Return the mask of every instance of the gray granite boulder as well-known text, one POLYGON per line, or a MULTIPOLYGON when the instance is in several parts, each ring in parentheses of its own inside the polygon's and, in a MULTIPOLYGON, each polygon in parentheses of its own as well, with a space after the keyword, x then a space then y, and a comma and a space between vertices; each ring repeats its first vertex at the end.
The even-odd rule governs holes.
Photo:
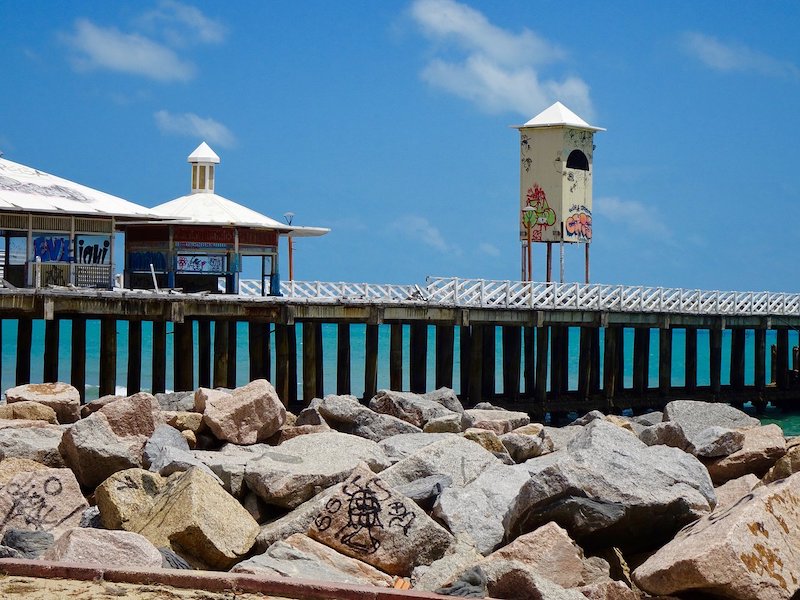
POLYGON ((510 432, 500 436, 500 440, 513 460, 517 463, 522 463, 530 459, 553 451, 553 441, 549 437, 543 427, 538 434, 532 435, 521 433, 510 432))
POLYGON ((760 425, 760 421, 733 407, 722 403, 709 403, 700 401, 681 400, 668 403, 663 412, 663 420, 680 424, 689 442, 694 443, 695 437, 708 427, 716 426, 731 429, 739 429, 756 427, 760 425))
POLYGON ((343 432, 366 438, 376 442, 391 436, 404 433, 421 433, 421 429, 403 420, 393 416, 375 412, 360 404, 355 397, 344 395, 340 396, 330 395, 309 407, 316 409, 331 428, 343 432))
POLYGON ((4 546, 12 548, 19 552, 24 558, 35 559, 45 552, 55 541, 54 535, 48 531, 43 531, 10 528, 6 529, 0 542, 4 546))
POLYGON ((469 409, 464 412, 466 422, 463 428, 476 428, 492 430, 499 435, 503 434, 530 423, 530 418, 527 413, 518 411, 499 410, 493 409, 489 410, 473 409, 469 409))
POLYGON ((191 453, 188 443, 180 431, 166 424, 161 424, 155 429, 153 434, 145 444, 143 451, 143 464, 150 470, 164 476, 179 472, 186 471, 193 467, 198 467, 214 478, 223 486, 222 480, 204 463, 191 453))
POLYGON ((447 438, 455 437, 450 433, 407 433, 392 436, 380 441, 379 444, 391 462, 396 462, 405 458, 417 452, 424 447, 447 438))
POLYGON ((163 411, 193 411, 195 402, 194 399, 194 391, 183 391, 179 392, 157 393, 155 397, 163 411))
POLYGON ((727 456, 742 449, 744 443, 745 435, 743 431, 717 426, 713 426, 700 431, 693 439, 687 448, 687 451, 699 457, 706 458, 714 458, 723 456, 727 456))
POLYGON ((568 425, 575 426, 584 426, 595 420, 600 419, 605 419, 605 414, 598 410, 593 410, 576 419, 568 425))
POLYGON ((506 538, 510 540, 553 520, 566 529, 574 539, 584 547, 617 546, 626 549, 647 549, 664 542, 684 525, 711 511, 716 502, 710 478, 706 469, 696 458, 680 450, 664 446, 647 446, 633 435, 599 418, 586 426, 569 444, 565 450, 528 461, 527 465, 540 460, 545 467, 537 471, 523 487, 505 517, 506 538))
POLYGON ((420 428, 432 419, 447 416, 453 412, 435 401, 427 399, 423 396, 409 392, 399 392, 387 390, 379 390, 369 403, 369 408, 376 412, 391 415, 420 428))
POLYGON ((423 431, 426 433, 460 433, 463 429, 463 413, 452 412, 442 417, 431 419, 424 424, 423 431))
POLYGON ((684 450, 690 445, 680 424, 676 422, 665 421, 645 427, 639 434, 639 439, 648 446, 659 445, 663 445, 673 447, 684 450))
POLYGON ((66 466, 59 450, 59 445, 64 433, 64 428, 57 425, 45 425, 36 427, 10 428, 0 429, 0 461, 9 458, 26 458, 54 468, 60 468, 66 466))
POLYGON ((462 404, 453 390, 449 388, 445 387, 423 394, 422 397, 440 404, 452 412, 463 413, 464 409, 462 404))

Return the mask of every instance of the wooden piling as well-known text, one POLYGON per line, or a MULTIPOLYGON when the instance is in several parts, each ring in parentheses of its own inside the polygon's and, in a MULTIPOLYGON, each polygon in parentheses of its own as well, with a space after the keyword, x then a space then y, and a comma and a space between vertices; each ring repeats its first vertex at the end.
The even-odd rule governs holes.
POLYGON ((174 323, 173 336, 173 346, 174 358, 173 362, 174 370, 174 389, 177 391, 191 391, 195 390, 194 381, 194 329, 193 322, 188 319, 182 323, 174 323))
POLYGON ((316 353, 316 362, 315 366, 316 378, 316 398, 324 398, 324 356, 323 339, 322 322, 315 322, 313 327, 317 352, 316 353))
POLYGON ((625 328, 621 326, 615 326, 616 330, 616 370, 617 368, 615 393, 618 395, 625 390, 625 328))
POLYGON ((468 396, 469 405, 473 406, 483 400, 482 371, 484 362, 482 357, 484 345, 483 340, 484 329, 481 325, 473 324, 470 328, 469 361, 468 396))
POLYGON ((535 328, 530 326, 523 327, 524 362, 523 373, 524 385, 523 389, 525 398, 529 398, 533 397, 535 388, 535 328))
POLYGON ((302 381, 303 401, 306 405, 316 397, 317 383, 316 379, 317 375, 316 368, 317 342, 313 322, 302 322, 302 328, 303 344, 302 353, 303 357, 302 366, 303 377, 302 381))
POLYGON ((165 392, 166 388, 166 321, 152 321, 152 387, 151 391, 153 394, 165 392))
POLYGON ((423 321, 416 321, 411 323, 410 330, 410 390, 415 393, 423 393, 426 391, 427 361, 427 349, 428 327, 427 323, 423 321))
POLYGON ((346 322, 339 322, 337 328, 337 395, 347 395, 351 394, 351 345, 350 324, 346 322))
POLYGON ((126 385, 128 395, 132 395, 141 391, 142 344, 142 322, 139 320, 132 320, 128 322, 128 344, 127 361, 128 359, 126 385))
POLYGON ((745 381, 745 338, 746 330, 741 328, 731 329, 731 349, 730 372, 730 384, 733 390, 740 391, 744 389, 745 381))
POLYGON ((227 379, 226 386, 231 389, 237 388, 237 360, 238 338, 238 324, 236 320, 227 321, 228 334, 227 338, 228 342, 227 351, 227 379))
POLYGON ((289 403, 289 356, 288 329, 293 326, 277 323, 275 331, 276 345, 276 390, 280 399, 286 407, 289 403))
POLYGON ((32 336, 32 319, 27 317, 19 317, 18 322, 17 339, 15 385, 21 385, 30 383, 31 379, 31 358, 32 336))
POLYGON ((212 379, 211 360, 212 353, 211 332, 211 323, 208 318, 198 319, 198 385, 201 387, 210 388, 212 379))
POLYGON ((400 322, 393 322, 390 326, 390 343, 389 366, 390 389, 400 391, 404 389, 403 380, 403 324, 400 322))
POLYGON ((471 328, 468 326, 461 326, 459 330, 459 356, 460 360, 459 385, 462 403, 469 406, 469 388, 471 372, 471 328))
POLYGON ((580 327, 579 348, 578 400, 588 400, 590 396, 590 384, 593 373, 592 354, 592 335, 593 327, 580 327))
POLYGON ((709 331, 709 336, 710 386, 715 402, 718 399, 721 388, 721 370, 722 348, 722 329, 719 327, 712 327, 709 331))
POLYGON ((71 330, 71 359, 70 382, 80 393, 81 403, 85 402, 85 387, 86 335, 86 317, 76 316, 72 318, 71 330))
POLYGON ((757 391, 762 392, 766 387, 766 330, 762 328, 757 328, 754 333, 754 385, 757 391))
POLYGON ((288 393, 288 402, 293 406, 297 404, 298 400, 298 364, 297 341, 297 327, 293 324, 286 329, 288 352, 288 376, 289 380, 288 393))
MULTIPOLYGON (((366 358, 365 371, 364 401, 368 402, 377 394, 378 351, 379 331, 379 325, 375 324, 366 324, 365 353, 366 358)), ((412 331, 412 341, 414 336, 412 331)), ((412 365, 414 364, 412 359, 412 365)))
POLYGON ((778 389, 783 390, 788 389, 789 377, 789 352, 788 329, 784 328, 777 329, 777 346, 776 369, 776 382, 778 389))
POLYGON ((228 363, 229 355, 228 351, 229 339, 229 330, 227 321, 216 320, 214 326, 214 354, 213 387, 228 387, 228 363))
POLYGON ((483 324, 479 326, 483 329, 482 342, 482 400, 491 402, 494 398, 496 389, 496 328, 494 324, 483 324))
POLYGON ((263 379, 270 380, 270 324, 259 321, 249 321, 248 326, 249 373, 249 380, 263 379))
POLYGON ((559 348, 560 354, 560 365, 559 374, 561 379, 560 383, 560 387, 562 394, 567 394, 569 391, 569 341, 570 328, 567 326, 562 326, 561 340, 559 348))
POLYGON ((435 385, 436 389, 444 387, 449 388, 453 387, 454 330, 453 325, 437 325, 435 329, 435 338, 436 342, 435 355, 436 368, 435 377, 435 385))
POLYGON ((612 406, 618 390, 618 380, 619 370, 618 365, 619 341, 621 328, 615 327, 609 327, 605 328, 604 345, 603 393, 606 400, 607 409, 612 406))
POLYGON ((673 340, 672 329, 663 327, 659 331, 659 393, 662 397, 666 397, 671 393, 672 377, 672 352, 673 340))
POLYGON ((58 372, 59 354, 60 320, 54 318, 50 320, 45 320, 45 331, 43 365, 43 382, 55 382, 59 380, 58 372))
POLYGON ((115 318, 105 317, 101 319, 100 344, 99 385, 99 396, 112 395, 116 393, 117 338, 117 332, 116 328, 117 322, 115 318))
POLYGON ((520 379, 522 336, 522 330, 516 326, 502 326, 502 332, 503 376, 503 398, 507 401, 515 401, 519 400, 520 394, 520 379))
POLYGON ((593 395, 599 394, 601 387, 600 354, 600 327, 592 327, 590 330, 591 352, 591 366, 590 389, 590 394, 593 395))
POLYGON ((536 366, 535 389, 535 401, 539 406, 539 410, 543 413, 543 408, 547 398, 547 381, 548 359, 549 337, 549 327, 545 326, 536 327, 536 366))
POLYGON ((634 343, 633 386, 635 395, 639 398, 645 397, 647 393, 649 381, 650 330, 648 327, 637 327, 634 331, 634 343))

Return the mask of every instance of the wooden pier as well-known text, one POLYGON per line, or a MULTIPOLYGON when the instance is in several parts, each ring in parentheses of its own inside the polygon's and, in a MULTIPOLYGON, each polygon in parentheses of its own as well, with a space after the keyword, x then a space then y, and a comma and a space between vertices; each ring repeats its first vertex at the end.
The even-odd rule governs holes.
MULTIPOLYGON (((718 297, 715 311, 659 310, 641 305, 640 310, 607 309, 602 305, 587 309, 569 306, 553 284, 535 284, 552 287, 552 295, 534 301, 514 294, 497 303, 498 294, 484 296, 477 306, 470 298, 436 300, 436 287, 407 286, 400 291, 384 290, 384 298, 371 298, 369 293, 328 293, 317 286, 316 296, 287 288, 285 297, 276 298, 247 295, 160 293, 137 291, 76 291, 59 288, 31 290, 0 290, 0 318, 17 322, 17 345, 14 381, 0 381, 2 389, 36 380, 53 381, 58 375, 60 322, 71 321, 70 383, 85 390, 87 342, 87 319, 99 322, 99 395, 113 394, 117 385, 126 385, 129 394, 142 389, 142 368, 150 360, 152 385, 147 391, 164 392, 169 368, 175 390, 192 390, 199 386, 234 387, 237 380, 239 323, 247 323, 248 379, 268 378, 288 406, 296 408, 330 389, 345 395, 353 389, 352 325, 364 331, 363 398, 369 400, 379 388, 379 325, 389 326, 388 382, 391 389, 403 389, 404 355, 408 355, 409 390, 418 393, 455 385, 466 406, 486 400, 529 412, 536 418, 595 409, 610 412, 659 408, 671 399, 684 398, 725 401, 740 405, 748 400, 757 405, 793 406, 800 395, 794 380, 799 353, 790 347, 790 333, 800 328, 800 299, 784 295, 781 306, 759 312, 741 299, 732 301, 739 310, 720 309, 718 297), (323 323, 336 326, 335 383, 324 381, 323 323), (126 379, 117 382, 117 327, 128 322, 126 379), (680 387, 672 381, 675 330, 683 330, 684 382, 680 387), (44 320, 45 352, 42 358, 32 356, 33 322, 44 320), (773 377, 767 371, 767 330, 776 330, 776 342, 771 361, 773 377), (651 337, 659 361, 657 385, 651 385, 651 337), (729 343, 729 384, 723 385, 723 339, 729 343), (745 373, 746 335, 752 332, 752 373, 745 373), (172 322, 174 361, 167 363, 167 324, 172 322), (143 348, 142 324, 151 321, 152 344, 143 348), (698 353, 698 332, 706 331, 709 346, 708 352, 698 353), (578 363, 570 372, 570 346, 578 342, 578 363), (698 369, 709 372, 709 385, 698 386, 698 369), (625 329, 634 331, 632 353, 625 346, 625 329), (434 359, 433 377, 428 378, 428 356, 434 359), (624 385, 626 368, 633 373, 631 385, 624 385), (698 365, 698 356, 708 356, 708 365, 698 365)), ((526 284, 530 296, 537 292, 534 284, 526 284)), ((579 294, 592 286, 575 287, 579 294)))

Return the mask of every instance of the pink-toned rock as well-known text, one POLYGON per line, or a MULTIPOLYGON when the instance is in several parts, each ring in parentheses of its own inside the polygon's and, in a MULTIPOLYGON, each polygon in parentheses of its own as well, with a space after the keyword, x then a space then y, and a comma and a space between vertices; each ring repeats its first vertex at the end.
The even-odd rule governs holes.
POLYGON ((730 480, 752 473, 760 477, 764 475, 786 452, 786 448, 782 430, 778 425, 771 424, 743 430, 744 440, 741 450, 719 459, 704 461, 713 482, 718 485, 730 480))
MULTIPOLYGON (((63 532, 70 528, 79 526, 83 511, 89 506, 82 494, 76 478, 70 469, 57 469, 47 468, 14 474, 0 489, 0 537, 7 528, 51 532, 56 538, 63 532)), ((7 462, 3 460, 0 464, 0 472, 4 471, 7 462)), ((19 466, 12 463, 8 467, 17 471, 19 466)))
POLYGON ((0 405, 0 419, 16 419, 39 420, 52 424, 58 424, 55 410, 51 407, 34 401, 20 401, 13 403, 4 405, 0 405))
POLYGON ((259 379, 234 390, 229 394, 208 396, 205 400, 204 422, 218 439, 242 445, 248 445, 265 441, 278 431, 285 421, 286 413, 285 409, 272 385, 264 379, 259 379))
POLYGON ((36 461, 23 458, 4 458, 0 463, 0 487, 4 486, 17 475, 22 474, 29 474, 35 471, 47 470, 49 467, 36 461))
POLYGON ((524 412, 501 410, 468 409, 463 413, 468 427, 492 430, 498 435, 506 433, 530 423, 530 417, 524 412))
POLYGON ((800 588, 800 473, 757 489, 729 508, 713 512, 681 530, 675 538, 659 550, 633 572, 633 577, 637 586, 652 595, 678 595, 704 593, 717 597, 745 600, 789 600, 800 588))
POLYGON ((62 382, 54 383, 26 384, 6 390, 6 399, 9 404, 24 401, 31 401, 40 403, 52 408, 55 412, 59 423, 75 423, 80 417, 80 393, 75 387, 62 382))
POLYGON ((792 445, 784 456, 780 458, 764 476, 761 481, 762 484, 767 484, 787 477, 799 471, 800 471, 800 446, 796 445, 792 445))
POLYGON ((160 406, 155 397, 147 393, 141 392, 131 396, 107 403, 96 412, 104 414, 114 433, 119 436, 134 436, 138 435, 151 436, 156 427, 165 421, 161 412, 160 406))
POLYGON ((329 426, 323 424, 319 425, 284 426, 266 441, 271 445, 280 445, 287 441, 299 436, 304 435, 330 432, 331 430, 329 426))
POLYGON ((194 392, 194 411, 201 414, 205 412, 207 404, 211 401, 219 400, 225 398, 231 394, 227 391, 200 387, 194 392))
POLYGON ((577 588, 583 595, 590 600, 639 600, 639 596, 621 581, 606 581, 608 582, 597 583, 577 588))
POLYGON ((74 528, 67 531, 41 556, 42 560, 109 566, 129 569, 144 568, 161 568, 162 556, 156 547, 140 534, 124 531, 113 531, 90 528, 74 528))
POLYGON ((719 512, 734 504, 743 497, 750 493, 755 486, 759 483, 759 478, 752 474, 748 474, 738 478, 733 479, 714 489, 717 500, 715 511, 719 512))
POLYGON ((85 404, 81 407, 81 417, 84 418, 95 412, 108 403, 122 399, 126 396, 112 395, 106 395, 91 401, 85 404))

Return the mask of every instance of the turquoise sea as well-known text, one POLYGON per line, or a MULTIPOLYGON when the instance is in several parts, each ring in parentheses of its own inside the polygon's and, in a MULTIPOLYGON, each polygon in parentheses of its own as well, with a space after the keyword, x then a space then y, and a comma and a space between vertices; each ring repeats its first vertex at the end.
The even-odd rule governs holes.
MULTIPOLYGON (((4 390, 14 385, 17 344, 16 320, 3 320, 2 325, 2 352, 0 356, 0 385, 4 390)), ((100 321, 87 321, 86 397, 90 399, 98 397, 99 349, 100 321)), ((351 325, 351 378, 353 395, 362 396, 364 388, 365 325, 351 325)), ((326 393, 336 393, 336 325, 324 324, 323 329, 324 385, 326 393)), ((247 323, 239 323, 237 338, 237 385, 246 384, 249 375, 248 334, 247 323)), ((121 394, 125 391, 127 359, 127 323, 119 320, 117 335, 117 389, 121 394)), ((44 356, 44 322, 35 320, 33 327, 31 377, 33 382, 42 382, 42 361, 35 358, 44 356)), ((379 330, 378 388, 389 387, 389 325, 380 325, 379 330)), ((60 321, 59 366, 59 380, 69 380, 70 360, 71 321, 60 321)), ((684 381, 684 337, 682 329, 674 329, 673 336, 672 378, 674 386, 682 386, 684 381)), ((142 389, 149 390, 151 379, 151 323, 144 321, 142 329, 143 354, 142 361, 142 389)), ((776 422, 782 426, 787 435, 800 435, 800 415, 783 414, 770 408, 762 418, 763 422, 776 422)), ((708 385, 710 377, 708 366, 708 332, 701 330, 698 334, 698 385, 708 385)), ((570 389, 577 389, 577 376, 579 329, 570 328, 570 389)), ((648 381, 652 388, 658 385, 658 330, 652 330, 648 381)), ((633 329, 625 329, 625 387, 632 387, 633 329)), ((747 331, 745 352, 746 384, 753 384, 754 339, 751 331, 747 331)), ((728 383, 730 359, 730 330, 723 331, 722 384, 728 383)), ((427 380, 431 386, 435 378, 434 362, 435 330, 429 327, 427 380)), ((501 336, 498 328, 496 357, 497 363, 497 392, 502 393, 502 353, 501 336)), ((408 326, 404 332, 404 390, 409 388, 408 326)), ((297 327, 298 371, 302 377, 302 332, 299 323, 297 327)), ((167 366, 172 365, 172 324, 167 324, 167 366)), ((459 356, 457 350, 454 359, 454 389, 459 392, 459 356)), ((790 347, 800 345, 798 332, 790 331, 790 347)), ((767 347, 775 343, 775 331, 767 331, 767 347)), ((172 370, 167 368, 167 390, 172 388, 172 370)), ((273 350, 271 373, 275 372, 275 354, 273 350)), ((768 351, 766 372, 770 373, 770 355, 768 351)), ((298 397, 302 397, 301 384, 298 380, 298 397)), ((459 344, 457 327, 455 349, 459 344)), ((197 349, 193 364, 197 364, 197 349)), ((271 342, 274 350, 274 333, 271 342)))

